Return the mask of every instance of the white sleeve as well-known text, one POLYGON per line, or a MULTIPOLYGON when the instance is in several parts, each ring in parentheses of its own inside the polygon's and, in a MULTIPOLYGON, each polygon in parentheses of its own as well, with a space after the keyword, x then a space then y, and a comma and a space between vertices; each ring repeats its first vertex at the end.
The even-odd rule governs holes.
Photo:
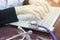
POLYGON ((24 0, 0 0, 0 10, 1 10, 12 7, 19 6, 23 5, 24 0))
POLYGON ((0 10, 2 10, 6 8, 6 1, 4 0, 0 0, 0 10))
POLYGON ((23 4, 24 0, 19 0, 19 3, 22 4, 23 4))
POLYGON ((7 0, 7 8, 12 7, 19 6, 23 5, 24 0, 7 0))

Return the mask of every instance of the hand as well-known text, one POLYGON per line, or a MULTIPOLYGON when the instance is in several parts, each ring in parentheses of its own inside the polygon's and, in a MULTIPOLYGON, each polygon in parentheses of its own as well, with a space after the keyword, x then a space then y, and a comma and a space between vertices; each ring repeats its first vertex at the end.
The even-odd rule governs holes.
POLYGON ((24 14, 28 13, 34 15, 36 18, 40 20, 44 18, 45 15, 49 12, 49 8, 47 7, 49 7, 47 3, 43 2, 39 2, 35 3, 32 3, 34 4, 27 5, 16 7, 15 8, 17 14, 24 14))
POLYGON ((29 4, 31 5, 42 6, 44 8, 45 12, 49 12, 49 8, 50 6, 47 0, 29 0, 29 4))
POLYGON ((17 15, 21 14, 19 15, 23 14, 27 14, 28 13, 34 15, 37 19, 41 20, 43 17, 43 11, 41 9, 34 5, 24 5, 26 6, 15 7, 15 8, 17 15))

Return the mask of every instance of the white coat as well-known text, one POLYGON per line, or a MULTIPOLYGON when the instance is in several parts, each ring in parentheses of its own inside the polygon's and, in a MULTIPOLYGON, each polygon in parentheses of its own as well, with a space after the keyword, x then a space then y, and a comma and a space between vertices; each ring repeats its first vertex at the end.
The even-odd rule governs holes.
POLYGON ((0 0, 0 10, 2 10, 8 8, 17 6, 21 6, 22 5, 24 0, 0 0))

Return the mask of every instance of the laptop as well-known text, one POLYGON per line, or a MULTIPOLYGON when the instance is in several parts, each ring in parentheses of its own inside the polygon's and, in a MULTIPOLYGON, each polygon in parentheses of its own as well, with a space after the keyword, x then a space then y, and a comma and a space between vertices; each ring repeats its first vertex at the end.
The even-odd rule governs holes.
MULTIPOLYGON (((19 21, 18 22, 10 23, 12 25, 17 25, 19 29, 21 27, 30 29, 31 28, 35 28, 29 24, 31 23, 29 22, 33 21, 37 21, 38 24, 47 28, 51 31, 53 31, 55 27, 55 24, 60 14, 60 8, 58 7, 50 7, 50 12, 46 14, 46 15, 43 20, 38 20, 32 15, 31 14, 19 15, 18 16, 19 21)), ((46 30, 42 28, 37 28, 39 29, 34 29, 36 30, 45 32, 46 30)))

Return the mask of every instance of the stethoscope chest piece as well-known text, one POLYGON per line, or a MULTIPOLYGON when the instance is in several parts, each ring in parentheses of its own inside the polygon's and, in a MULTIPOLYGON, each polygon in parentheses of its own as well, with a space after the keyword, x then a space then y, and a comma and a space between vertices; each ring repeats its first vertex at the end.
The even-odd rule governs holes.
POLYGON ((30 24, 29 27, 33 29, 37 29, 38 27, 38 22, 36 21, 30 21, 29 24, 30 24))

